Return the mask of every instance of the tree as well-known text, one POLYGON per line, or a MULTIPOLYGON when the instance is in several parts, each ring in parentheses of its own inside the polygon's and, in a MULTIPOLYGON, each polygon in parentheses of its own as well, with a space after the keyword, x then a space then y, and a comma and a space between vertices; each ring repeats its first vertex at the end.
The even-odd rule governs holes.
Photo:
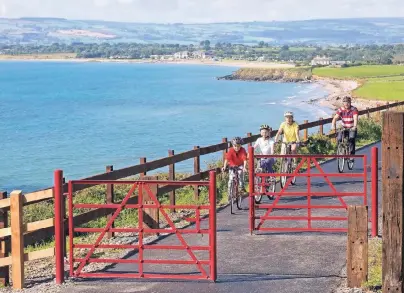
POLYGON ((263 48, 265 44, 265 42, 264 41, 260 41, 258 44, 259 49, 260 48, 263 48))
POLYGON ((287 45, 283 45, 281 48, 281 50, 286 51, 290 50, 289 49, 289 46, 287 45))

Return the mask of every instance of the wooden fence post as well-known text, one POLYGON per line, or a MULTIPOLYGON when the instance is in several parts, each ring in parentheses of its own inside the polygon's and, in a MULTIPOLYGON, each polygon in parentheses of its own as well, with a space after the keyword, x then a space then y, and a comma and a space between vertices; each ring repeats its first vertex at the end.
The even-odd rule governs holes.
MULTIPOLYGON (((114 185, 112 184, 107 184, 106 187, 106 202, 107 204, 111 204, 114 203, 114 185)), ((109 173, 113 171, 113 166, 111 165, 107 166, 106 167, 106 172, 109 173)), ((107 238, 110 238, 115 237, 115 233, 110 231, 107 234, 107 238)), ((107 222, 109 221, 112 216, 112 214, 108 214, 107 217, 107 222)), ((115 228, 115 224, 113 221, 112 224, 111 228, 115 228)), ((112 209, 111 211, 113 211, 112 209)))
MULTIPOLYGON (((324 124, 320 124, 319 129, 319 134, 322 135, 324 134, 323 125, 324 124)), ((323 119, 324 118, 319 118, 320 122, 321 123, 323 119)))
MULTIPOLYGON (((252 134, 250 131, 248 134, 247 132, 247 137, 251 137, 252 135, 252 134)), ((248 146, 252 146, 252 145, 251 141, 249 144, 248 142, 248 146)))
POLYGON ((348 206, 348 229, 347 252, 347 270, 348 288, 358 288, 362 287, 363 282, 367 281, 368 271, 368 211, 367 206, 348 206))
MULTIPOLYGON (((145 226, 144 228, 153 229, 158 229, 159 227, 159 209, 157 208, 143 208, 143 222, 145 226)), ((149 195, 148 191, 144 189, 149 188, 150 190, 156 197, 157 199, 158 193, 158 188, 157 184, 146 184, 142 186, 142 204, 152 204, 150 205, 158 204, 153 201, 149 195)), ((157 180, 157 176, 146 176, 142 179, 145 180, 157 180)), ((153 235, 157 235, 160 233, 144 233, 145 236, 153 235)))
MULTIPOLYGON (((222 156, 223 164, 226 158, 226 154, 228 150, 228 148, 227 146, 225 150, 223 150, 223 158, 222 156)), ((222 138, 222 142, 224 143, 228 143, 228 142, 227 138, 222 138)))
MULTIPOLYGON (((198 152, 198 155, 194 157, 194 173, 195 175, 200 173, 200 152, 198 152)), ((195 186, 194 189, 194 197, 195 199, 199 199, 200 192, 199 187, 200 186, 195 186)), ((200 147, 198 146, 194 146, 194 150, 200 150, 200 147)))
POLYGON ((387 109, 385 110, 389 111, 390 107, 389 106, 389 102, 386 102, 387 109))
MULTIPOLYGON (((0 238, 0 258, 3 258, 8 257, 10 251, 9 242, 9 241, 4 238, 0 238)), ((1 267, 0 270, 0 284, 4 287, 9 285, 9 267, 7 266, 5 267, 1 267)), ((8 226, 8 213, 6 209, 2 209, 0 212, 0 229, 9 227, 8 226)), ((3 199, 7 198, 7 192, 0 191, 0 199, 3 199)))
POLYGON ((370 117, 369 107, 366 107, 366 112, 367 110, 366 116, 368 120, 370 117))
MULTIPOLYGON (((304 141, 307 141, 308 139, 308 129, 306 129, 308 128, 304 129, 304 141)), ((308 120, 304 120, 304 124, 307 124, 308 122, 308 120)))
POLYGON ((10 196, 11 233, 12 249, 12 280, 14 289, 22 289, 24 286, 24 261, 23 222, 23 204, 22 191, 13 191, 10 196))
MULTIPOLYGON (((175 164, 170 164, 169 167, 169 177, 168 175, 170 181, 174 181, 175 179, 175 164)), ((175 190, 171 190, 169 194, 170 201, 170 205, 175 205, 176 200, 175 195, 175 190)), ((174 156, 174 150, 168 150, 168 156, 170 157, 174 156)), ((169 210, 172 212, 175 212, 175 209, 173 208, 169 210)))
POLYGON ((392 292, 403 293, 404 264, 403 261, 404 246, 403 221, 404 211, 403 209, 404 181, 403 177, 404 173, 404 149, 403 145, 404 131, 403 125, 404 121, 404 113, 391 111, 383 113, 382 152, 382 193, 383 231, 382 239, 383 243, 382 262, 382 275, 383 293, 392 292))
MULTIPOLYGON (((141 157, 140 160, 140 164, 145 164, 147 160, 146 161, 146 157, 141 157)), ((140 174, 140 178, 142 178, 147 175, 147 172, 142 173, 140 174)))

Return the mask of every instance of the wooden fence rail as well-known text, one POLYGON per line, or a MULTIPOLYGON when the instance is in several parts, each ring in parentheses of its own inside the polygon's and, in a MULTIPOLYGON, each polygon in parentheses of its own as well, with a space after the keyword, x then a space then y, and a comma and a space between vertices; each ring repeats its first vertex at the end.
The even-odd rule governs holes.
MULTIPOLYGON (((28 205, 54 199, 53 187, 24 194, 20 191, 14 191, 8 199, 5 192, 0 192, 0 283, 4 285, 8 284, 8 266, 13 264, 13 283, 16 288, 23 285, 23 270, 25 261, 47 257, 56 255, 53 248, 28 253, 24 253, 24 247, 54 236, 54 218, 47 219, 31 223, 23 224, 22 217, 22 207, 28 205), (11 227, 8 227, 8 217, 11 217, 11 227), (13 255, 11 255, 10 238, 12 246, 13 255)), ((141 164, 114 170, 113 166, 107 166, 105 173, 100 174, 85 178, 82 180, 116 180, 136 175, 144 176, 150 171, 169 166, 169 177, 175 179, 175 164, 181 162, 192 159, 194 163, 194 174, 181 180, 186 181, 203 180, 209 177, 209 170, 201 171, 200 164, 200 156, 219 152, 223 152, 223 158, 229 146, 228 138, 223 138, 221 143, 204 147, 195 146, 194 149, 180 153, 174 155, 174 150, 170 150, 168 157, 146 162, 146 158, 141 158, 141 164)), ((110 215, 112 210, 100 208, 75 216, 74 220, 77 225, 83 224, 101 217, 110 215)), ((304 123, 299 126, 302 131, 315 127, 319 127, 319 133, 324 133, 323 126, 330 123, 333 118, 321 118, 317 121, 304 123)), ((366 117, 373 113, 404 105, 404 101, 360 111, 358 115, 366 115, 366 117)), ((158 195, 170 193, 170 203, 175 203, 175 191, 179 187, 171 186, 159 186, 158 195)), ((107 186, 106 202, 114 202, 114 186, 107 186)), ((261 135, 248 133, 244 139, 244 144, 251 144, 261 135)), ((79 191, 94 186, 84 185, 78 185, 74 191, 79 191)), ((130 203, 137 203, 137 197, 130 198, 130 203)), ((199 197, 199 189, 195 187, 195 197, 199 197)), ((67 193, 67 184, 63 184, 63 192, 67 193)), ((65 216, 64 222, 67 232, 67 221, 65 216)), ((276 134, 277 130, 273 130, 271 136, 276 134)), ((220 168, 216 168, 217 173, 221 172, 220 168)), ((107 237, 113 237, 112 232, 107 237)))

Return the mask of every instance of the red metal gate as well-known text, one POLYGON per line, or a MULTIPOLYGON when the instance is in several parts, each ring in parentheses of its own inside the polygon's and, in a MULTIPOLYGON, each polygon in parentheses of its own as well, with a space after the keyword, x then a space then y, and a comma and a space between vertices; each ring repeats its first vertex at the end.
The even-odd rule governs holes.
MULTIPOLYGON (((346 197, 356 201, 360 200, 362 205, 367 205, 367 159, 365 155, 349 156, 357 161, 363 160, 362 164, 363 172, 355 173, 326 173, 319 161, 326 159, 326 160, 345 156, 329 155, 278 155, 266 156, 254 154, 254 149, 250 146, 249 153, 249 160, 250 187, 249 191, 250 201, 250 211, 249 216, 250 228, 250 232, 256 231, 287 232, 302 232, 306 231, 325 232, 347 232, 347 227, 329 227, 324 223, 329 222, 339 222, 338 226, 347 221, 347 216, 346 211, 348 206, 346 202, 346 197), (274 174, 266 174, 264 173, 254 174, 254 158, 297 158, 300 160, 293 174, 301 185, 291 189, 292 177, 288 177, 285 186, 278 192, 257 192, 254 183, 254 176, 258 176, 262 178, 259 190, 263 190, 268 184, 264 182, 265 177, 272 176, 278 177, 291 174, 278 173, 274 174), (329 178, 358 178, 361 189, 357 191, 343 191, 329 178), (267 203, 254 204, 254 196, 258 194, 274 195, 274 200, 267 203), (321 179, 325 181, 322 185, 328 187, 329 191, 316 191, 316 186, 312 182, 321 179), (293 202, 298 200, 307 202, 304 204, 293 204, 293 202), (331 204, 323 204, 326 198, 330 201, 335 201, 331 204), (263 227, 267 224, 278 224, 277 226, 263 227), (264 211, 264 214, 258 215, 258 211, 264 211), (320 202, 320 204, 314 204, 313 201, 320 202), (331 215, 338 214, 338 210, 344 213, 339 212, 339 216, 331 215), (330 209, 333 214, 327 213, 330 209), (294 227, 289 226, 292 222, 294 227), (316 215, 317 211, 321 215, 316 215), (322 223, 317 225, 314 223, 322 223)), ((348 183, 340 182, 338 183, 344 187, 348 183)))
POLYGON ((96 180, 77 180, 69 181, 68 187, 69 217, 69 248, 70 276, 80 277, 115 278, 142 278, 210 280, 215 281, 217 277, 216 268, 216 176, 212 170, 209 181, 154 181, 148 180, 128 181, 96 180), (209 204, 205 205, 178 205, 162 204, 157 195, 152 192, 151 187, 156 184, 182 186, 208 186, 209 204), (131 187, 120 203, 108 204, 90 204, 73 202, 74 186, 83 184, 89 185, 112 184, 116 186, 126 184, 131 187), (114 210, 104 228, 75 227, 73 214, 76 209, 109 209, 114 210), (119 263, 132 264, 137 268, 136 273, 90 272, 84 272, 84 268, 91 263, 100 263, 115 264, 119 263), (113 244, 102 244, 104 237, 108 232, 127 232, 138 233, 138 243, 133 245, 113 244), (132 249, 137 255, 136 259, 108 259, 96 258, 93 253, 99 249, 132 249), (173 221, 169 216, 167 209, 191 209, 196 215, 192 218, 185 218, 191 224, 183 229, 176 227, 173 221), (134 209, 138 211, 138 224, 133 227, 116 228, 112 225, 122 211, 128 209, 134 209), (144 244, 145 234, 161 233, 175 235, 179 245, 166 245, 144 244), (154 210, 160 214, 167 224, 168 228, 151 228, 144 224, 144 212, 154 210), (189 260, 179 259, 148 259, 145 252, 156 251, 183 251, 189 260), (157 273, 148 268, 152 265, 173 265, 192 266, 197 269, 197 273, 179 273, 172 269, 164 273, 157 273), (73 238, 75 233, 100 233, 93 244, 74 243, 73 238), (198 235, 209 235, 208 245, 192 245, 183 237, 187 234, 198 235), (134 204, 128 204, 129 199, 134 196, 137 191, 138 203, 134 204), (83 258, 75 256, 78 249, 82 251, 87 249, 83 258), (199 253, 204 252, 209 254, 205 259, 200 259, 199 253), (209 216, 205 217, 201 216, 201 211, 209 211, 209 216), (207 224, 207 228, 203 228, 202 224, 207 224), (147 201, 142 197, 148 195, 147 201), (202 221, 209 219, 208 223, 202 221))

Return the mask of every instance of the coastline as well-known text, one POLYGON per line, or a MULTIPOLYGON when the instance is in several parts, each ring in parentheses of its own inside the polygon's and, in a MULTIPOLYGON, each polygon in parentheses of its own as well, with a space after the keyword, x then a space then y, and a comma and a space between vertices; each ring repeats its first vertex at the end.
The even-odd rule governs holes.
MULTIPOLYGON (((17 57, 10 55, 0 55, 0 63, 3 61, 17 61, 30 62, 34 61, 45 62, 57 62, 110 63, 139 64, 195 65, 232 67, 237 69, 244 68, 251 68, 255 69, 264 68, 277 68, 281 69, 296 68, 294 64, 269 62, 262 62, 239 60, 228 60, 216 61, 209 59, 164 60, 140 59, 116 59, 94 58, 77 58, 70 55, 56 54, 54 55, 50 54, 48 55, 21 55, 17 57)), ((360 86, 360 82, 353 80, 343 80, 313 76, 309 82, 316 83, 322 86, 329 94, 320 98, 307 100, 307 103, 320 105, 319 106, 334 110, 343 105, 340 98, 347 95, 352 97, 353 103, 360 111, 368 107, 375 107, 383 103, 382 101, 361 99, 352 96, 352 92, 360 86)), ((283 82, 281 80, 269 82, 283 82)))
POLYGON ((17 57, 9 55, 0 55, 0 61, 19 61, 30 62, 34 61, 47 62, 76 62, 113 63, 145 64, 163 64, 186 65, 197 65, 216 66, 220 66, 242 68, 291 68, 296 67, 292 64, 286 63, 266 62, 262 62, 238 60, 228 60, 216 61, 208 59, 194 59, 172 60, 135 59, 117 59, 95 58, 63 58, 63 56, 55 56, 47 55, 43 56, 35 55, 22 55, 17 57))
POLYGON ((352 96, 352 105, 360 110, 364 110, 368 107, 370 108, 379 106, 384 102, 377 100, 370 100, 358 98, 353 96, 353 91, 359 87, 360 87, 360 83, 355 80, 342 80, 313 76, 313 82, 321 85, 329 94, 325 97, 314 99, 309 101, 309 103, 313 103, 324 107, 331 108, 334 110, 342 106, 342 97, 347 96, 352 96))

